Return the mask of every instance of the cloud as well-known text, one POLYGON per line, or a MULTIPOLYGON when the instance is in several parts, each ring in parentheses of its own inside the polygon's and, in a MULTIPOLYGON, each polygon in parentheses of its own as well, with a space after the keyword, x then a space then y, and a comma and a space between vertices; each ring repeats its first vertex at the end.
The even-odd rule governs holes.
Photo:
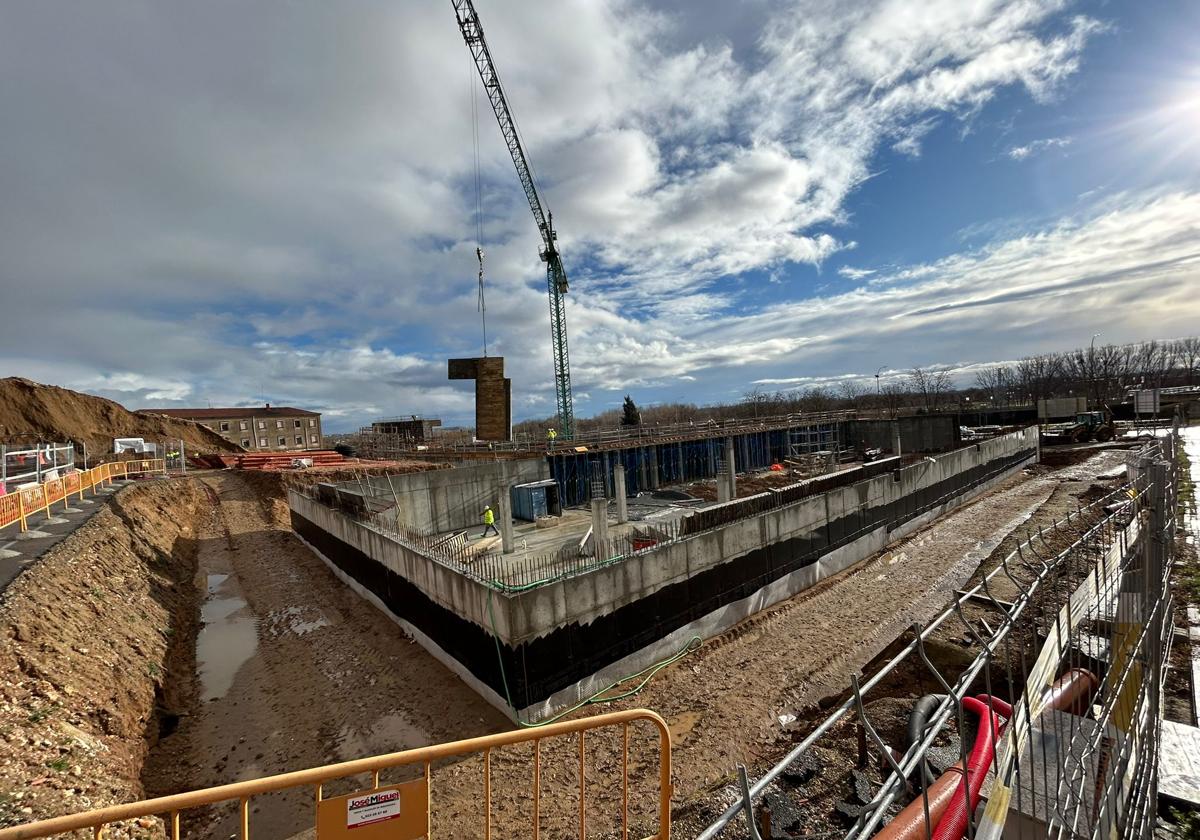
POLYGON ((882 363, 897 368, 936 364, 958 366, 1072 346, 1098 330, 1115 341, 1193 332, 1197 311, 1193 292, 1200 274, 1200 192, 1178 192, 1119 195, 1098 212, 1063 218, 1053 225, 929 263, 904 266, 876 275, 869 284, 849 291, 776 304, 744 316, 727 315, 687 334, 673 332, 666 321, 651 322, 645 341, 632 335, 599 347, 588 375, 614 388, 629 369, 622 359, 637 358, 637 380, 663 384, 679 373, 706 370, 708 381, 724 380, 739 394, 745 379, 732 371, 741 367, 774 372, 752 378, 756 384, 799 385, 827 383, 854 370, 872 371, 882 363))
MULTIPOLYGON (((442 412, 458 422, 469 417, 470 390, 445 381, 445 357, 478 354, 482 342, 475 307, 475 179, 470 98, 475 81, 451 12, 440 5, 355 2, 270 9, 231 2, 70 4, 49 0, 8 9, 0 36, 0 108, 6 116, 5 153, 0 159, 0 284, 21 291, 22 306, 55 317, 9 321, 0 337, 4 367, 137 402, 242 401, 262 395, 339 413, 350 426, 377 413, 442 412)), ((873 305, 929 309, 897 287, 939 267, 913 267, 854 297, 795 300, 804 293, 781 281, 772 305, 745 298, 741 278, 795 264, 819 265, 852 245, 843 234, 853 196, 881 147, 918 155, 924 135, 942 119, 968 121, 1004 89, 1043 101, 1079 68, 1084 48, 1103 25, 1085 16, 1068 16, 1066 0, 950 0, 750 4, 730 21, 725 4, 686 4, 684 12, 633 0, 508 5, 503 14, 483 14, 484 27, 557 228, 574 287, 568 305, 573 369, 580 396, 610 388, 696 379, 705 394, 728 387, 718 374, 806 363, 852 335, 896 334, 873 305)), ((504 355, 521 405, 535 406, 552 390, 544 275, 528 207, 483 97, 477 93, 490 352, 504 355)))
POLYGON ((1045 150, 1066 148, 1073 142, 1071 137, 1055 137, 1035 140, 1025 145, 1012 147, 1008 149, 1006 153, 1009 158, 1016 161, 1022 161, 1045 150))
POLYGON ((869 277, 877 273, 875 269, 865 269, 848 266, 842 266, 836 271, 839 275, 848 279, 856 281, 869 277))

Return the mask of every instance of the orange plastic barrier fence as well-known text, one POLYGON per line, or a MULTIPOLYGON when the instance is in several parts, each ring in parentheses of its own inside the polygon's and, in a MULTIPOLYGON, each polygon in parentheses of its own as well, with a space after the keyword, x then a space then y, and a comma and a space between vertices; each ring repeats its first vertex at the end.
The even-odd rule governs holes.
POLYGON ((52 515, 51 506, 61 501, 66 509, 70 495, 77 495, 83 499, 85 490, 91 490, 94 494, 117 478, 124 478, 134 475, 165 472, 165 462, 162 458, 116 462, 99 465, 91 469, 71 472, 38 485, 13 491, 0 496, 0 530, 12 525, 19 525, 21 532, 28 531, 28 517, 41 512, 48 520, 52 515))
MULTIPOLYGON (((561 722, 357 760, 79 813, 0 830, 0 840, 28 840, 86 829, 99 840, 110 823, 157 816, 165 817, 169 838, 179 840, 181 811, 224 803, 238 803, 241 839, 249 840, 252 797, 293 788, 314 789, 316 840, 383 838, 391 840, 464 836, 463 826, 431 827, 432 763, 444 759, 479 754, 483 760, 480 800, 484 805, 483 838, 492 837, 491 752, 498 747, 532 742, 534 757, 529 789, 532 823, 526 836, 538 840, 540 827, 541 777, 541 744, 543 740, 570 735, 577 735, 581 772, 584 764, 586 731, 607 727, 620 728, 622 734, 621 803, 621 838, 629 838, 629 726, 639 721, 649 722, 659 733, 658 828, 653 840, 671 840, 671 736, 665 721, 653 711, 638 709, 607 713, 584 719, 561 722), (361 774, 372 774, 372 788, 344 796, 323 797, 322 784, 361 774), (403 766, 422 767, 424 776, 401 783, 380 783, 380 771, 403 766)), ((577 838, 587 837, 583 772, 580 773, 577 838)))

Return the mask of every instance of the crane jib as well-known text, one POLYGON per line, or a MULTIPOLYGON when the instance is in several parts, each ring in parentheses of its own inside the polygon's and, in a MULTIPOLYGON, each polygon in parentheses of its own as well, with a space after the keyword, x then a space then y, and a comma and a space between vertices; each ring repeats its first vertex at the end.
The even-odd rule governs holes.
POLYGON ((556 234, 553 228, 552 214, 545 210, 513 117, 489 51, 477 13, 471 0, 451 0, 460 30, 469 49, 513 162, 544 244, 541 256, 547 265, 547 282, 550 310, 552 352, 560 433, 566 440, 573 436, 573 397, 571 385, 564 296, 570 287, 555 244, 556 234))

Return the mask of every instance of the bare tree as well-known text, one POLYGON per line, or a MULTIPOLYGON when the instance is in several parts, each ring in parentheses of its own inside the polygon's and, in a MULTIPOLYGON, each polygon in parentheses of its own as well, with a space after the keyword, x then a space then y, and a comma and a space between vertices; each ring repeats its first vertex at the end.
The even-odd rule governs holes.
POLYGON ((1200 337, 1188 337, 1173 342, 1173 348, 1178 365, 1183 369, 1183 374, 1186 380, 1186 384, 1190 386, 1194 384, 1200 365, 1200 337))
POLYGON ((908 375, 908 380, 913 391, 920 397, 922 404, 926 411, 933 413, 939 410, 952 386, 952 379, 950 373, 944 370, 923 369, 915 366, 908 375))
POLYGON ((836 396, 827 388, 818 386, 809 388, 798 401, 798 406, 804 413, 815 413, 832 411, 836 405, 836 396))
POLYGON ((885 408, 890 417, 896 417, 900 408, 904 405, 906 394, 903 388, 895 382, 891 382, 881 387, 880 392, 880 398, 883 404, 881 408, 885 408))
POLYGON ((976 375, 976 385, 993 404, 1000 404, 1004 399, 1008 391, 1012 388, 1015 377, 1014 371, 1008 365, 998 365, 979 371, 976 375))
POLYGON ((850 379, 842 381, 839 385, 838 391, 846 407, 857 409, 861 398, 865 395, 866 390, 858 380, 850 379))
POLYGON ((1042 354, 1025 358, 1019 361, 1009 390, 1010 398, 1021 402, 1030 401, 1036 406, 1039 401, 1053 396, 1063 390, 1062 385, 1064 366, 1068 361, 1066 357, 1055 354, 1042 354))

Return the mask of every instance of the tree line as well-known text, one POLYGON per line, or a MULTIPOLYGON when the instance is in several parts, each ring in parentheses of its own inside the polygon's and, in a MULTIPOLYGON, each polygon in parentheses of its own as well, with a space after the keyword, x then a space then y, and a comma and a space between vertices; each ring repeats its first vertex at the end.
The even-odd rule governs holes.
MULTIPOLYGON (((1038 400, 1056 397, 1086 396, 1093 408, 1123 402, 1129 389, 1200 385, 1200 336, 1170 340, 1154 340, 1125 344, 1090 345, 1070 351, 1032 355, 1015 361, 984 365, 975 372, 973 383, 960 381, 971 373, 948 367, 916 367, 903 372, 889 371, 885 375, 847 376, 834 383, 771 391, 756 387, 743 394, 740 400, 714 404, 674 403, 637 407, 627 395, 623 406, 575 421, 579 433, 632 425, 657 426, 843 410, 880 410, 890 414, 928 413, 972 407, 1035 407, 1038 400)), ((553 417, 515 423, 513 433, 536 439, 557 423, 553 417)))

